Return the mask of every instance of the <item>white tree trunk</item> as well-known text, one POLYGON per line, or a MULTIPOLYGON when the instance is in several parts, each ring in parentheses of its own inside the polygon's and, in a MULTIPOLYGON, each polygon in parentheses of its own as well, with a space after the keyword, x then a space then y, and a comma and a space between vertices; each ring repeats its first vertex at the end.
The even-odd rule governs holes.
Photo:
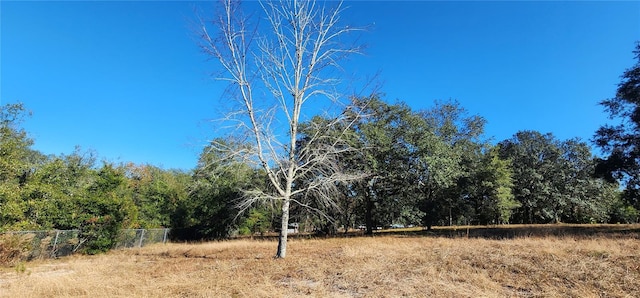
POLYGON ((285 258, 287 253, 287 241, 288 235, 289 217, 290 199, 286 198, 283 200, 282 209, 281 228, 278 241, 278 246, 276 256, 276 258, 285 258))
MULTIPOLYGON (((312 192, 323 201, 322 206, 335 206, 335 184, 340 181, 353 180, 353 176, 343 174, 336 157, 349 147, 341 144, 341 135, 335 141, 327 142, 322 135, 326 128, 321 129, 299 148, 297 142, 301 117, 306 102, 323 100, 335 103, 345 98, 334 92, 341 79, 332 76, 333 70, 341 68, 337 63, 350 54, 359 53, 360 48, 354 45, 344 45, 342 36, 360 29, 347 26, 339 26, 342 3, 337 1, 332 9, 312 1, 283 0, 279 1, 259 1, 268 26, 257 26, 239 9, 239 0, 221 0, 223 10, 212 22, 218 34, 214 36, 209 35, 206 22, 202 24, 203 49, 220 63, 222 74, 218 79, 229 82, 231 90, 227 95, 237 105, 223 119, 236 124, 234 133, 253 146, 248 149, 239 151, 227 150, 230 158, 252 163, 266 172, 270 189, 243 189, 245 196, 238 206, 243 212, 256 203, 269 201, 282 203, 281 228, 276 258, 285 258, 287 250, 287 236, 290 206, 292 202, 304 207, 318 209, 300 200, 312 192), (254 89, 262 89, 258 94, 270 94, 271 107, 253 99, 254 89), (283 120, 287 122, 287 131, 274 131, 275 123, 283 120), (301 176, 312 182, 305 186, 300 182, 301 176), (282 136, 287 136, 290 140, 282 142, 282 136)), ((328 125, 338 125, 343 119, 338 117, 328 125)), ((220 150, 230 149, 221 146, 220 150)))

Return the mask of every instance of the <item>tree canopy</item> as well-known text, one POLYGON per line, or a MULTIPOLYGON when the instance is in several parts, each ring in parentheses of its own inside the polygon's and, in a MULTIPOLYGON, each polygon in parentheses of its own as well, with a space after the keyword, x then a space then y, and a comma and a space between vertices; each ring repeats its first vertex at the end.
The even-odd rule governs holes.
MULTIPOLYGON (((518 131, 510 138, 496 142, 484 135, 485 119, 479 115, 472 115, 455 100, 438 100, 426 109, 416 110, 401 101, 390 103, 379 94, 350 97, 337 113, 300 118, 302 104, 313 96, 298 89, 302 85, 288 86, 298 106, 290 113, 286 145, 276 148, 281 139, 275 138, 269 123, 252 120, 251 97, 238 97, 249 101, 242 117, 251 137, 235 134, 214 139, 203 148, 196 165, 189 171, 166 169, 147 164, 117 163, 101 160, 96 152, 79 148, 68 154, 48 155, 31 148, 35 142, 21 124, 31 115, 21 103, 0 106, 0 230, 77 229, 85 253, 97 253, 113 248, 119 229, 172 227, 172 238, 184 240, 220 239, 238 235, 253 236, 276 232, 281 238, 277 257, 286 256, 286 236, 290 229, 308 233, 329 234, 359 230, 371 235, 377 229, 409 226, 470 225, 565 223, 632 223, 640 220, 640 42, 634 52, 638 62, 624 73, 615 97, 601 102, 612 118, 621 121, 615 125, 604 125, 595 133, 594 143, 609 156, 598 158, 587 143, 579 139, 560 140, 552 134, 529 130, 518 131)), ((287 94, 276 94, 282 104, 289 108, 287 94)), ((240 92, 249 90, 243 79, 237 79, 240 92)), ((282 11, 272 12, 283 19, 282 11)), ((331 20, 331 15, 316 15, 331 20)), ((311 56, 303 61, 315 61, 311 56)))
POLYGON ((606 124, 600 127, 594 137, 595 144, 608 156, 600 161, 598 168, 598 173, 612 181, 617 180, 622 182, 625 186, 625 198, 638 209, 640 208, 640 42, 638 42, 633 52, 637 61, 634 65, 623 73, 615 97, 601 101, 600 103, 608 114, 610 119, 618 120, 618 124, 606 124))

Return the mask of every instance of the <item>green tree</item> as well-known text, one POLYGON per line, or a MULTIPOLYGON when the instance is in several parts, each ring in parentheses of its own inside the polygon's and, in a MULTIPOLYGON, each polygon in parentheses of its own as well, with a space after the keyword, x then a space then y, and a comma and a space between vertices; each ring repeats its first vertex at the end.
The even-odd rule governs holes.
POLYGON ((76 208, 77 201, 89 195, 89 189, 97 179, 94 167, 96 158, 93 152, 83 152, 78 147, 71 155, 50 156, 41 164, 35 167, 22 191, 21 198, 25 207, 24 211, 25 219, 34 227, 41 229, 74 229, 79 227, 78 217, 81 212, 76 208))
POLYGON ((102 167, 96 172, 96 178, 93 183, 88 189, 87 195, 76 200, 76 204, 78 212, 78 221, 79 237, 84 252, 90 254, 105 252, 114 247, 117 242, 119 231, 124 227, 129 227, 131 223, 135 221, 137 214, 137 209, 131 198, 127 196, 125 172, 123 168, 114 166, 108 163, 104 163, 102 167))
POLYGON ((596 170, 597 160, 591 152, 591 148, 585 143, 577 139, 571 139, 562 142, 560 146, 563 153, 561 160, 561 166, 558 171, 562 174, 562 179, 558 188, 560 192, 558 195, 562 196, 566 204, 562 213, 562 221, 576 223, 593 223, 597 222, 601 223, 609 221, 610 217, 610 210, 619 198, 617 189, 619 188, 618 183, 608 182, 606 180, 596 177, 596 170))
POLYGON ((258 233, 262 235, 266 232, 271 228, 271 223, 268 210, 262 210, 255 208, 249 211, 247 216, 245 220, 240 224, 239 229, 239 233, 245 235, 249 235, 253 236, 258 233))
POLYGON ((415 112, 403 103, 387 104, 377 96, 361 99, 355 98, 349 110, 368 117, 359 118, 352 127, 352 146, 360 149, 342 158, 341 163, 366 174, 365 179, 343 185, 343 194, 340 201, 348 209, 355 206, 357 216, 354 222, 359 221, 365 225, 367 234, 371 234, 376 227, 397 224, 418 224, 422 221, 430 228, 433 224, 446 218, 451 222, 453 217, 457 217, 465 199, 469 196, 461 187, 461 180, 469 175, 471 163, 479 163, 482 146, 479 140, 483 132, 484 119, 477 116, 468 116, 465 110, 456 102, 436 102, 433 109, 415 112))
POLYGON ((405 104, 401 103, 390 105, 381 100, 377 95, 371 98, 359 99, 354 99, 353 109, 359 109, 354 113, 368 116, 358 120, 353 127, 357 144, 356 147, 361 149, 352 154, 349 159, 349 164, 358 168, 360 172, 367 174, 365 179, 355 181, 345 188, 345 198, 351 200, 356 199, 359 205, 360 215, 359 219, 365 224, 367 234, 372 234, 374 229, 379 226, 388 226, 405 215, 409 217, 411 213, 420 212, 416 209, 415 198, 407 187, 407 180, 412 171, 411 166, 416 157, 417 152, 415 143, 420 139, 426 138, 430 133, 418 130, 425 127, 420 116, 415 113, 405 104))
POLYGON ((518 223, 547 223, 560 221, 559 206, 564 204, 558 188, 561 184, 561 172, 557 171, 560 164, 559 160, 562 154, 558 141, 550 134, 545 135, 534 131, 522 131, 515 134, 513 138, 500 143, 500 157, 504 159, 510 159, 513 163, 514 194, 522 206, 514 215, 518 223))
POLYGON ((600 104, 604 107, 610 118, 619 120, 618 124, 614 125, 607 124, 600 127, 594 137, 594 142, 608 156, 599 162, 598 173, 612 180, 616 179, 625 185, 624 199, 630 204, 640 211, 640 42, 637 42, 634 52, 636 63, 622 74, 622 79, 618 86, 615 97, 601 101, 600 104))
POLYGON ((445 219, 447 224, 452 225, 458 219, 467 224, 473 216, 465 210, 469 208, 466 203, 469 197, 471 177, 474 171, 479 165, 486 142, 481 139, 484 132, 485 119, 476 115, 471 115, 456 101, 448 101, 435 101, 433 108, 420 112, 429 130, 433 132, 435 138, 423 138, 418 142, 421 154, 419 166, 421 173, 426 173, 418 183, 423 185, 422 190, 423 197, 421 206, 426 213, 424 221, 428 228, 435 222, 445 219))
POLYGON ((476 206, 482 206, 476 210, 476 214, 479 218, 478 224, 500 224, 509 223, 513 212, 517 208, 521 206, 519 202, 515 200, 512 190, 514 185, 512 177, 513 175, 510 160, 501 159, 498 154, 498 147, 491 147, 483 156, 481 170, 474 175, 476 179, 475 184, 477 191, 474 195, 477 201, 476 206))
POLYGON ((551 134, 543 134, 533 131, 523 131, 517 133, 513 138, 500 143, 500 154, 502 158, 512 160, 514 184, 514 194, 522 206, 515 214, 516 221, 522 223, 581 222, 606 222, 615 197, 612 192, 617 186, 595 177, 595 159, 586 143, 576 140, 559 141, 551 134))
POLYGON ((487 188, 489 192, 488 197, 493 199, 497 217, 496 223, 509 223, 514 210, 522 205, 517 201, 516 201, 512 191, 514 185, 512 179, 511 162, 499 158, 497 154, 491 154, 490 168, 493 168, 493 176, 487 180, 490 183, 487 188))
POLYGON ((7 104, 0 107, 0 229, 9 227, 18 229, 23 228, 34 228, 38 227, 24 217, 27 206, 22 202, 22 192, 36 164, 43 159, 41 155, 30 148, 34 141, 29 138, 26 131, 20 127, 25 117, 29 115, 21 103, 16 104, 7 104))
MULTIPOLYGON (((180 201, 172 218, 172 225, 176 230, 175 237, 190 239, 216 239, 228 237, 244 218, 244 214, 239 214, 240 211, 238 207, 243 198, 245 189, 258 188, 264 185, 263 177, 254 169, 237 159, 227 159, 223 157, 225 153, 218 150, 216 146, 206 146, 200 156, 197 167, 193 173, 192 181, 188 189, 188 195, 185 200, 180 201)), ((233 147, 237 150, 243 150, 243 145, 234 141, 218 139, 213 141, 218 144, 225 143, 227 147, 233 147)))
POLYGON ((32 154, 30 147, 34 142, 28 137, 26 132, 20 126, 27 114, 23 104, 18 103, 16 104, 7 104, 0 107, 0 182, 18 182, 24 180, 28 174, 29 168, 29 158, 32 154))
POLYGON ((132 200, 127 189, 126 179, 123 168, 105 162, 99 170, 95 166, 95 158, 92 152, 82 152, 78 149, 71 155, 52 156, 40 166, 36 168, 22 191, 22 201, 24 213, 24 221, 33 227, 40 229, 78 229, 80 242, 77 248, 87 253, 93 254, 106 251, 115 245, 120 229, 130 227, 137 217, 137 209, 132 200))
POLYGON ((139 211, 136 226, 147 228, 154 228, 167 227, 171 226, 172 217, 181 203, 186 200, 188 188, 191 183, 191 175, 182 171, 174 170, 166 170, 150 165, 137 165, 129 163, 125 166, 126 174, 128 181, 128 189, 133 200, 139 211))

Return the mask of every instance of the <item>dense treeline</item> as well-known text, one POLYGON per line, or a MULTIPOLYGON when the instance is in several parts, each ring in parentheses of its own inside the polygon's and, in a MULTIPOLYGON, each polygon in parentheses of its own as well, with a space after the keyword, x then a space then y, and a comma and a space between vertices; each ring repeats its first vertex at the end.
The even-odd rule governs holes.
POLYGON ((525 223, 581 223, 637 221, 637 210, 620 199, 618 184, 595 177, 596 160, 587 144, 576 139, 561 141, 552 135, 531 131, 518 132, 512 138, 493 145, 483 137, 484 118, 469 114, 456 102, 436 102, 430 110, 414 111, 402 103, 390 105, 376 97, 355 100, 350 109, 364 109, 363 113, 370 116, 352 126, 352 146, 361 149, 345 155, 344 164, 356 168, 366 174, 366 178, 343 186, 343 205, 333 211, 331 228, 335 231, 340 227, 365 226, 368 233, 377 227, 387 227, 401 225, 423 225, 429 228, 434 225, 525 223))
POLYGON ((607 156, 598 162, 596 173, 610 181, 621 181, 624 187, 623 198, 626 203, 640 210, 640 42, 637 42, 633 52, 637 62, 630 68, 624 71, 615 96, 600 102, 611 120, 616 120, 617 123, 604 125, 599 128, 594 137, 594 142, 607 156))
MULTIPOLYGON (((638 208, 625 199, 617 182, 596 175, 598 161, 587 144, 577 139, 559 140, 552 135, 533 131, 519 131, 511 138, 494 144, 484 137, 484 118, 470 115, 455 101, 435 102, 431 109, 415 111, 403 103, 390 104, 375 96, 370 98, 358 98, 342 113, 348 117, 350 113, 368 116, 356 119, 349 127, 334 126, 331 131, 321 131, 324 135, 340 134, 354 150, 344 150, 339 159, 342 168, 361 174, 361 179, 339 183, 333 205, 312 197, 295 198, 305 206, 291 210, 291 217, 301 230, 332 234, 351 228, 364 228, 368 234, 378 227, 423 225, 429 228, 434 225, 529 223, 579 223, 638 222, 638 208)), ((204 148, 195 169, 189 172, 162 169, 151 165, 117 164, 98 160, 95 153, 78 149, 68 155, 48 156, 31 148, 33 141, 20 126, 27 114, 21 103, 2 106, 0 124, 0 230, 51 229, 79 229, 87 242, 86 251, 91 253, 107 249, 112 245, 117 229, 172 227, 174 237, 185 239, 223 238, 235 233, 254 234, 277 230, 276 205, 257 205, 239 214, 238 203, 247 189, 263 189, 268 186, 264 173, 238 160, 226 159, 212 145, 204 148)), ((316 117, 302 127, 300 142, 317 133, 327 119, 316 117)), ((216 140, 241 151, 247 145, 232 139, 216 140)), ((313 183, 314 175, 309 175, 304 183, 313 183)))
MULTIPOLYGON (((612 118, 622 120, 617 126, 605 125, 596 132, 594 143, 609 155, 605 158, 595 158, 588 144, 578 139, 560 140, 552 135, 533 131, 518 131, 511 138, 495 143, 484 137, 485 119, 477 115, 470 115, 456 101, 436 101, 430 109, 415 111, 402 102, 391 104, 376 96, 353 98, 338 120, 317 116, 300 125, 295 144, 301 148, 292 159, 305 169, 292 186, 299 190, 307 189, 316 191, 296 191, 290 215, 295 228, 305 231, 328 234, 359 228, 370 234, 379 227, 452 225, 486 225, 516 223, 630 223, 639 221, 640 152, 637 145, 640 129, 640 47, 639 43, 634 52, 639 63, 624 73, 616 97, 601 102, 612 118), (326 183, 338 171, 352 178, 326 183), (328 149, 332 155, 320 154, 328 149)), ((195 169, 190 171, 168 170, 145 164, 99 162, 96 153, 78 148, 69 155, 46 155, 31 148, 34 142, 20 125, 29 114, 21 103, 0 106, 0 230, 79 229, 85 253, 95 253, 112 248, 119 229, 172 227, 174 239, 215 239, 237 234, 253 235, 278 230, 282 200, 250 200, 252 193, 275 194, 271 180, 279 176, 254 166, 229 152, 255 151, 251 144, 235 138, 217 139, 203 149, 195 169)))

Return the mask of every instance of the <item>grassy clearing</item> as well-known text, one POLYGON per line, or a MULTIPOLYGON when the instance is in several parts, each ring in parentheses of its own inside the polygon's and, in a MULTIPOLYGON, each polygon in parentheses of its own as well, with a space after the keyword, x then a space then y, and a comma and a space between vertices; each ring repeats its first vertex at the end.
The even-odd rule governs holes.
POLYGON ((371 237, 320 239, 295 239, 291 241, 287 260, 272 259, 276 245, 275 241, 238 240, 197 244, 178 244, 156 245, 138 249, 120 250, 97 256, 75 256, 54 260, 28 262, 25 271, 7 267, 0 272, 0 297, 296 297, 301 296, 326 297, 637 297, 640 292, 640 233, 602 234, 598 236, 534 236, 506 239, 431 237, 413 235, 386 233, 371 237))

